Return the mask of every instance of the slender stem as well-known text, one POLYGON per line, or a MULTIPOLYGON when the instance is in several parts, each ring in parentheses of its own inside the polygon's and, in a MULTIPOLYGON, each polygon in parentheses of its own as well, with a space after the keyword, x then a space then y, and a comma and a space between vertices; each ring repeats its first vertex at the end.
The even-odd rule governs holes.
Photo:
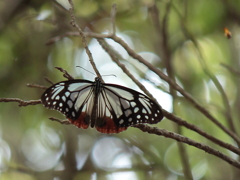
POLYGON ((102 78, 100 73, 99 72, 93 59, 92 54, 89 49, 87 43, 86 37, 83 32, 82 30, 76 22, 76 19, 74 13, 74 8, 72 0, 68 0, 70 4, 71 8, 70 6, 69 12, 72 20, 71 21, 71 25, 75 28, 76 28, 82 40, 82 42, 86 51, 87 54, 89 58, 89 62, 90 62, 96 74, 100 79, 103 83, 104 82, 102 78))

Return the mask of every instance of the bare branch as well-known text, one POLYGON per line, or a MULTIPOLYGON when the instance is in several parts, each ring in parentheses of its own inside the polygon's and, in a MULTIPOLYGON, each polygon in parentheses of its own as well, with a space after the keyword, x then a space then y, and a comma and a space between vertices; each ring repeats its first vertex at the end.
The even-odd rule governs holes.
POLYGON ((172 132, 166 131, 168 130, 160 129, 155 127, 151 127, 143 124, 139 124, 132 127, 136 127, 142 130, 143 132, 147 132, 151 134, 154 134, 177 140, 177 141, 188 144, 197 148, 203 150, 208 153, 213 155, 227 162, 231 165, 235 166, 236 168, 240 169, 240 163, 237 161, 231 158, 216 150, 208 146, 190 139, 181 135, 172 132))
POLYGON ((171 113, 170 113, 163 109, 164 115, 167 118, 172 121, 177 123, 178 124, 194 131, 201 135, 207 139, 218 145, 227 149, 239 155, 240 155, 240 149, 239 149, 232 145, 228 143, 226 143, 210 135, 202 130, 196 126, 185 121, 171 113))
POLYGON ((55 121, 61 124, 68 125, 72 124, 67 120, 60 120, 54 117, 50 117, 49 119, 53 121, 55 121))
POLYGON ((27 83, 29 84, 26 84, 27 87, 36 88, 43 89, 47 89, 47 87, 46 86, 42 86, 42 85, 27 83))
POLYGON ((52 85, 55 84, 47 77, 43 78, 49 83, 52 85))
POLYGON ((70 80, 74 79, 68 72, 60 67, 54 67, 63 73, 63 77, 67 78, 66 79, 70 80))
POLYGON ((76 28, 79 33, 80 37, 81 37, 82 41, 83 44, 87 54, 89 58, 89 60, 96 74, 100 79, 103 83, 104 82, 96 66, 91 53, 89 49, 87 44, 86 37, 83 32, 82 30, 76 22, 76 19, 74 13, 74 6, 72 0, 68 0, 71 6, 69 10, 72 21, 71 19, 71 25, 75 28, 76 28))
POLYGON ((33 105, 42 104, 41 100, 40 99, 38 100, 33 100, 25 101, 18 98, 0 98, 0 102, 18 102, 20 107, 23 106, 33 105))

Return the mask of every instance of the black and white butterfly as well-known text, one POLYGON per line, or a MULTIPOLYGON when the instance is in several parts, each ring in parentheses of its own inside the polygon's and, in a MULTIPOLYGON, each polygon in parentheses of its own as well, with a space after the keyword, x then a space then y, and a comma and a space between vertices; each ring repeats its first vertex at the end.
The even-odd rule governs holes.
POLYGON ((64 114, 69 121, 71 123, 80 128, 87 129, 89 126, 94 127, 100 132, 105 133, 118 133, 124 131, 130 126, 141 123, 155 124, 161 121, 163 117, 163 114, 160 106, 145 95, 134 90, 126 87, 114 84, 106 84, 101 82, 99 78, 96 78, 94 82, 80 79, 64 81, 55 84, 48 88, 42 95, 41 100, 44 106, 50 109, 57 110, 64 114))

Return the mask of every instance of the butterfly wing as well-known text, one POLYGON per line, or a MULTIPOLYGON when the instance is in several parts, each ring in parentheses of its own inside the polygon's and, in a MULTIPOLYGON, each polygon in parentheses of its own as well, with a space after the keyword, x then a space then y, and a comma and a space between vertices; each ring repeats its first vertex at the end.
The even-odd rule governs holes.
POLYGON ((118 133, 126 130, 128 126, 143 123, 155 124, 161 121, 163 114, 160 106, 145 95, 129 88, 113 84, 102 84, 98 79, 94 82, 78 79, 80 80, 75 80, 63 81, 53 85, 44 92, 41 98, 41 100, 44 106, 50 109, 58 110, 66 116, 71 123, 80 128, 87 129, 91 123, 91 127, 95 126, 98 131, 104 133, 118 133), (96 84, 100 84, 99 89, 96 84))
POLYGON ((80 128, 87 129, 90 123, 91 112, 93 105, 93 86, 94 86, 93 82, 85 80, 70 80, 68 81, 63 81, 56 84, 55 84, 47 89, 43 94, 41 98, 41 100, 44 106, 50 109, 56 110, 59 111, 65 115, 71 123, 75 125, 80 128))
POLYGON ((127 127, 135 124, 144 123, 155 124, 161 121, 163 117, 163 114, 160 106, 145 95, 134 90, 119 85, 111 84, 103 84, 102 90, 99 95, 97 115, 98 118, 95 123, 95 126, 98 131, 106 133, 117 133, 127 129, 127 127))

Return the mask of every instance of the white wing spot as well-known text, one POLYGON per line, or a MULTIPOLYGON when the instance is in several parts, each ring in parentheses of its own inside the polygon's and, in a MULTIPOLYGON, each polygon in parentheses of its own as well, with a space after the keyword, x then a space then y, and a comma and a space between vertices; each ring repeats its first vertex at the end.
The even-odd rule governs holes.
POLYGON ((137 107, 135 108, 134 109, 134 113, 137 113, 139 110, 139 108, 137 107))
POLYGON ((46 92, 45 96, 49 95, 47 94, 46 92))
POLYGON ((61 103, 59 103, 59 106, 62 107, 64 105, 61 103))
POLYGON ((64 110, 67 112, 70 110, 67 108, 64 110))
POLYGON ((145 119, 149 119, 148 115, 145 115, 145 119))
POLYGON ((69 108, 72 108, 73 104, 71 100, 68 100, 67 105, 68 103, 69 108))
POLYGON ((146 114, 147 112, 145 108, 144 110, 143 108, 142 113, 146 114))
POLYGON ((74 118, 75 116, 75 112, 73 110, 72 115, 74 118))
POLYGON ((70 92, 66 91, 68 92, 65 92, 66 97, 68 97, 70 94, 70 92))
POLYGON ((62 96, 62 100, 65 102, 66 101, 66 97, 64 96, 62 96))
POLYGON ((119 122, 119 124, 123 124, 124 122, 124 120, 122 118, 119 122))
POLYGON ((134 102, 130 102, 131 106, 134 107, 136 106, 136 103, 134 102))
POLYGON ((131 122, 132 120, 132 118, 129 118, 128 121, 131 122))
POLYGON ((55 99, 55 100, 59 100, 60 98, 59 94, 55 99))
POLYGON ((49 97, 48 97, 44 100, 48 101, 49 99, 49 97))
MULTIPOLYGON (((140 119, 141 117, 141 115, 137 115, 137 119, 140 119)), ((137 121, 138 123, 138 120, 137 121)))
POLYGON ((132 111, 129 109, 127 109, 124 113, 127 118, 131 113, 132 111))
POLYGON ((54 100, 53 105, 56 105, 57 102, 55 101, 54 100))

